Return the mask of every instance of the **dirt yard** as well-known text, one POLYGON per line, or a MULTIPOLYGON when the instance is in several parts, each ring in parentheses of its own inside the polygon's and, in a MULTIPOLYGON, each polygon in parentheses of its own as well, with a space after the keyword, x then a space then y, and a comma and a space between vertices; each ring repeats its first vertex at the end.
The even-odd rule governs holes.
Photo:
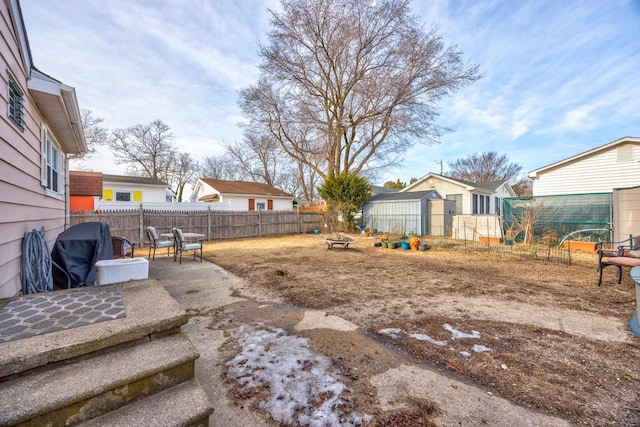
MULTIPOLYGON (((443 248, 433 241, 430 251, 409 251, 373 247, 374 238, 356 238, 350 249, 335 248, 329 251, 319 235, 303 235, 210 242, 205 248, 206 259, 245 279, 248 284, 236 291, 238 295, 256 301, 277 301, 297 308, 318 309, 347 320, 366 330, 374 343, 430 367, 434 367, 520 405, 563 418, 575 425, 624 426, 640 425, 640 340, 628 330, 628 322, 636 309, 634 285, 626 269, 621 286, 617 285, 613 266, 604 270, 603 286, 597 287, 596 253, 575 257, 571 265, 519 258, 513 256, 443 248), (465 340, 451 340, 451 329, 476 335, 473 357, 465 340)), ((372 377, 391 360, 375 360, 379 350, 362 348, 371 345, 365 342, 344 342, 344 335, 326 330, 323 336, 313 336, 317 349, 337 362, 348 372, 354 373, 348 386, 354 391, 353 406, 368 413, 381 414, 382 403, 370 394, 372 377)), ((429 415, 438 410, 430 402, 416 401, 411 408, 395 412, 386 411, 375 420, 376 425, 433 425, 429 415)))

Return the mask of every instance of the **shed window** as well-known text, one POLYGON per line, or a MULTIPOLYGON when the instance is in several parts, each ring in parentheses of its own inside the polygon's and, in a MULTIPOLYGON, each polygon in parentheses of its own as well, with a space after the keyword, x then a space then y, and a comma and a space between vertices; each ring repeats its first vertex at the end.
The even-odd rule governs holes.
POLYGON ((129 192, 120 192, 116 191, 116 201, 125 201, 127 202, 131 201, 131 193, 129 192))
POLYGON ((8 117, 22 130, 24 130, 24 100, 23 94, 19 87, 12 77, 9 74, 8 81, 8 117))

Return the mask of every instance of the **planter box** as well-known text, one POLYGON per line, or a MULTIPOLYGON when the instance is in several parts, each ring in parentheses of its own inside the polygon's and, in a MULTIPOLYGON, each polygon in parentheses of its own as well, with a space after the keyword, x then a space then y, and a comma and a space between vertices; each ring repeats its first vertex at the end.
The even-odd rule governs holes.
POLYGON ((132 280, 143 280, 148 278, 148 271, 149 263, 147 259, 143 258, 124 258, 126 259, 102 260, 96 262, 97 275, 96 276, 96 285, 102 285, 125 282, 132 280))
POLYGON ((592 242, 569 241, 563 242, 563 247, 566 249, 576 250, 588 252, 594 252, 596 249, 596 243, 592 242))
POLYGON ((499 245, 501 239, 498 237, 490 237, 480 236, 479 238, 479 242, 482 243, 486 243, 494 245, 499 245))

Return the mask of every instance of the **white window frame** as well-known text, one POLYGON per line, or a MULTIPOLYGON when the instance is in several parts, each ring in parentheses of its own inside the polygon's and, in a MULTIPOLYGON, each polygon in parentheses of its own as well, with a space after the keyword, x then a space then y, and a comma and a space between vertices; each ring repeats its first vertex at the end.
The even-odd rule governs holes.
POLYGON ((45 189, 46 194, 54 197, 61 198, 64 193, 63 184, 63 178, 64 170, 62 149, 46 125, 43 125, 41 135, 41 184, 45 189))
POLYGON ((8 74, 7 89, 7 115, 14 124, 18 126, 21 131, 25 130, 24 121, 24 95, 22 91, 11 74, 8 74))
POLYGON ((256 208, 254 209, 259 210, 265 210, 266 208, 266 203, 264 202, 256 202, 255 204, 256 208))

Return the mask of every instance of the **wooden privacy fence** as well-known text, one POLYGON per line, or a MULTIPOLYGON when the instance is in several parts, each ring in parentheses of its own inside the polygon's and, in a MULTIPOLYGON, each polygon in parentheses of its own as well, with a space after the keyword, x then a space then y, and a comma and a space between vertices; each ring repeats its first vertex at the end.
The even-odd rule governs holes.
POLYGON ((319 212, 294 210, 288 211, 215 211, 210 209, 193 211, 174 211, 147 209, 141 207, 135 210, 93 211, 72 212, 70 220, 72 226, 81 222, 99 221, 107 223, 112 235, 123 237, 140 245, 148 242, 144 233, 145 226, 155 226, 159 233, 169 233, 174 228, 181 228, 183 231, 204 234, 207 240, 285 234, 297 234, 311 232, 315 229, 321 228, 323 214, 319 212))

